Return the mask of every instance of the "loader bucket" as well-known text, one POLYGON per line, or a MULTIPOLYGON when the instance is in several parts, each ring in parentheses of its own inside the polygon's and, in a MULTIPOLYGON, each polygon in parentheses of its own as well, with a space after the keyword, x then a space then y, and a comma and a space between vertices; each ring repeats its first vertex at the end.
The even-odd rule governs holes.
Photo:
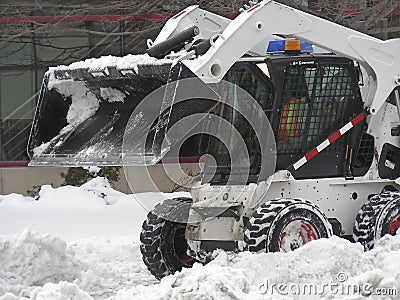
MULTIPOLYGON (((111 165, 122 165, 122 147, 124 132, 128 121, 138 104, 148 95, 166 83, 170 75, 171 67, 170 61, 161 64, 137 65, 131 69, 118 69, 114 66, 94 71, 88 68, 76 69, 56 69, 48 71, 44 78, 31 131, 28 148, 31 159, 30 165, 37 166, 45 165, 60 166, 111 165)), ((159 111, 162 100, 158 103, 154 103, 154 110, 159 111)))

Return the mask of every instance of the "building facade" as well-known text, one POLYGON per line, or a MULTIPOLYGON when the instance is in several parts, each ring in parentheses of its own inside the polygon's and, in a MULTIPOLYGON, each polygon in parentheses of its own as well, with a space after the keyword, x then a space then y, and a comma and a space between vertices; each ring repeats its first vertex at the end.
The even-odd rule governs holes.
MULTIPOLYGON (((104 2, 99 0, 85 1, 40 0, 34 1, 24 0, 20 1, 2 0, 0 6, 0 167, 12 166, 17 167, 25 166, 29 158, 26 152, 27 141, 43 76, 49 66, 64 65, 87 58, 107 55, 122 56, 128 54, 143 53, 146 48, 146 38, 154 39, 162 25, 170 16, 189 4, 199 3, 206 8, 233 18, 245 1, 225 1, 219 0, 205 1, 163 1, 117 0, 104 2)), ((383 1, 357 1, 295 0, 282 2, 333 18, 331 15, 339 14, 335 21, 364 30, 383 38, 400 37, 400 24, 399 20, 400 10, 399 1, 385 1, 393 6, 391 10, 383 1)))

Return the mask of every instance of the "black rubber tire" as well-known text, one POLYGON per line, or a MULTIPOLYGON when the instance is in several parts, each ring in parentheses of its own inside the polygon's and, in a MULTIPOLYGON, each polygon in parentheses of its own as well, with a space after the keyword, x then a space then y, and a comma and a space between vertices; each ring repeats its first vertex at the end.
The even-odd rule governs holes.
POLYGON ((312 225, 313 229, 317 234, 317 238, 329 238, 332 234, 332 227, 325 215, 318 207, 309 201, 297 199, 277 199, 265 203, 259 206, 253 214, 246 226, 244 234, 244 250, 257 253, 264 252, 280 252, 279 238, 285 226, 296 220, 306 221, 312 225))
POLYGON ((157 205, 152 211, 148 213, 147 217, 142 226, 142 231, 140 235, 140 239, 141 243, 140 248, 144 262, 150 272, 159 280, 164 277, 179 271, 184 267, 190 267, 196 261, 186 254, 187 246, 187 242, 184 235, 190 207, 192 202, 191 198, 175 198, 166 200, 162 203, 157 205))
POLYGON ((376 240, 389 233, 389 227, 393 220, 400 215, 400 192, 396 191, 388 191, 372 196, 361 208, 357 215, 353 230, 353 238, 355 242, 359 242, 364 246, 365 250, 369 250, 373 248, 375 240, 376 240))

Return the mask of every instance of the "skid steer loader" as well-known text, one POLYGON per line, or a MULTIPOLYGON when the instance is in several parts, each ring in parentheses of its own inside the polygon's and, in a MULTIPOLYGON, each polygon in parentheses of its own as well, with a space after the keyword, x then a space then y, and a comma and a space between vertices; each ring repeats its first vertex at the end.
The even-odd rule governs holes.
POLYGON ((253 2, 232 21, 194 6, 186 8, 167 22, 154 42, 149 41, 147 54, 128 63, 119 61, 106 65, 81 64, 49 70, 45 77, 32 130, 29 147, 33 165, 53 165, 152 164, 182 145, 183 135, 199 153, 209 155, 200 174, 194 178, 190 198, 169 199, 153 208, 144 222, 141 236, 143 260, 152 274, 159 279, 196 262, 207 263, 215 250, 264 252, 293 250, 312 240, 337 235, 362 243, 369 250, 375 240, 386 234, 395 234, 400 224, 400 39, 383 41, 273 1, 266 0, 258 3, 253 2), (322 53, 312 52, 312 44, 328 50, 322 53), (277 38, 268 45, 266 39, 277 38))

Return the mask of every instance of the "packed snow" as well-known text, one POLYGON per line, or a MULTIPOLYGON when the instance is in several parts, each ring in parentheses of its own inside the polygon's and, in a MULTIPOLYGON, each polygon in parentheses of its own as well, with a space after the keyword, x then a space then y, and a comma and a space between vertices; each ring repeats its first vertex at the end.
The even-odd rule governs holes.
POLYGON ((84 166, 83 169, 87 170, 89 174, 90 173, 91 175, 98 176, 96 175, 100 172, 101 168, 97 166, 84 166))
MULTIPOLYGON (((66 117, 67 125, 61 129, 59 133, 49 142, 41 144, 33 149, 34 156, 40 156, 53 142, 58 140, 56 146, 60 146, 63 142, 63 140, 59 138, 66 135, 73 130, 80 124, 91 117, 95 115, 100 106, 100 101, 96 95, 87 87, 83 81, 63 80, 56 80, 53 73, 49 80, 48 90, 55 89, 66 98, 70 98, 71 102, 66 117)), ((120 94, 115 95, 119 98, 115 101, 120 101, 120 94)), ((113 97, 109 94, 107 100, 113 97)))
POLYGON ((153 278, 142 262, 139 247, 139 236, 141 224, 147 213, 146 207, 151 207, 167 197, 188 196, 184 193, 169 194, 151 193, 128 195, 112 189, 108 181, 102 178, 96 178, 81 187, 67 186, 56 188, 46 185, 42 187, 37 199, 15 194, 0 196, 0 300, 29 299, 43 300, 50 299, 231 299, 363 299, 370 293, 376 293, 367 299, 397 299, 400 291, 400 235, 383 237, 372 251, 364 252, 362 246, 336 237, 311 242, 291 253, 266 253, 262 254, 214 252, 215 260, 204 266, 199 264, 158 281, 153 278))
POLYGON ((100 88, 100 94, 102 98, 111 103, 114 102, 124 102, 125 100, 126 95, 120 91, 114 88, 100 88))
POLYGON ((55 88, 58 92, 66 97, 71 97, 72 101, 68 111, 66 119, 68 124, 73 126, 81 123, 95 114, 99 107, 99 100, 95 94, 87 88, 84 82, 80 81, 74 81, 70 80, 66 81, 61 81, 55 80, 54 82, 50 81, 49 85, 49 89, 55 88))
POLYGON ((138 65, 160 65, 168 63, 172 63, 170 59, 159 59, 152 57, 147 54, 138 54, 134 55, 130 54, 122 57, 110 56, 103 56, 99 58, 92 58, 81 61, 75 62, 67 66, 63 65, 58 66, 49 68, 49 71, 60 70, 77 69, 88 68, 91 70, 102 70, 109 66, 113 66, 117 68, 122 70, 127 69, 134 69, 137 74, 138 70, 138 65))

